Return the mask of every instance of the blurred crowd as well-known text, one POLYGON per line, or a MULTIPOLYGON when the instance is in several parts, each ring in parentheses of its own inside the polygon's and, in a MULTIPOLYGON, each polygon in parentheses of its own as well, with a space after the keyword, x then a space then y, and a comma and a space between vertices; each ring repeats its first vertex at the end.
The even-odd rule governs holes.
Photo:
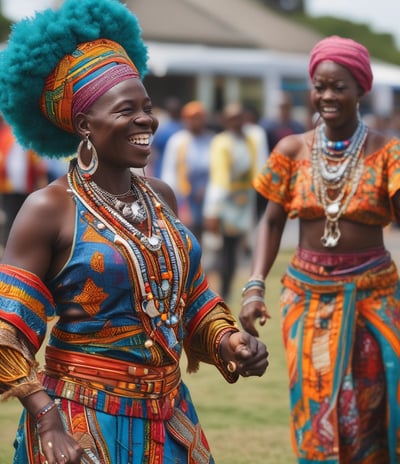
POLYGON ((253 178, 265 163, 271 148, 285 135, 303 132, 306 126, 293 117, 293 106, 290 94, 283 92, 279 99, 277 117, 273 119, 262 118, 255 108, 240 102, 229 102, 219 113, 210 114, 201 101, 182 102, 176 97, 168 97, 162 108, 158 109, 160 125, 153 142, 152 160, 145 174, 162 178, 172 187, 177 197, 180 218, 190 229, 203 245, 203 262, 206 272, 213 273, 219 293, 229 302, 231 287, 238 265, 251 256, 255 228, 259 216, 265 207, 265 200, 254 191, 252 184, 253 178))
POLYGON ((0 114, 0 255, 4 248, 13 222, 18 211, 28 195, 34 191, 46 185, 50 182, 66 172, 68 168, 68 163, 54 159, 46 159, 41 158, 31 150, 26 150, 19 145, 10 127, 0 114))
MULTIPOLYGON (((265 200, 255 192, 252 186, 252 178, 265 162, 271 150, 280 139, 290 134, 301 133, 319 123, 312 113, 303 120, 296 116, 293 100, 290 92, 281 92, 277 98, 276 118, 266 118, 259 114, 256 109, 241 102, 228 103, 220 112, 209 114, 201 102, 195 101, 183 103, 175 96, 168 97, 162 108, 157 109, 160 125, 153 143, 152 161, 146 173, 161 178, 170 184, 177 196, 180 218, 192 231, 203 244, 203 261, 206 271, 215 274, 219 293, 229 301, 232 282, 239 263, 247 262, 251 254, 256 224, 265 207, 265 200)), ((386 117, 369 114, 363 116, 368 126, 400 137, 400 111, 386 117)))
MULTIPOLYGON (((176 95, 167 97, 162 107, 156 109, 160 123, 152 145, 152 156, 145 175, 161 178, 172 187, 177 197, 180 217, 203 245, 203 264, 207 272, 215 274, 219 293, 229 301, 232 282, 239 263, 248 261, 251 254, 255 228, 259 217, 265 207, 265 200, 255 192, 252 186, 253 177, 265 162, 270 151, 281 138, 290 134, 303 132, 319 122, 311 115, 308 121, 301 121, 295 117, 292 98, 289 92, 281 92, 277 101, 277 114, 275 118, 265 118, 253 107, 237 102, 229 103, 219 112, 210 115, 201 101, 182 102, 176 95)), ((14 137, 10 128, 0 116, 0 251, 4 247, 15 216, 28 194, 67 172, 68 162, 52 159, 39 158, 36 154, 19 146, 14 137)), ((363 117, 369 127, 400 137, 400 110, 385 117, 366 113, 363 117)))

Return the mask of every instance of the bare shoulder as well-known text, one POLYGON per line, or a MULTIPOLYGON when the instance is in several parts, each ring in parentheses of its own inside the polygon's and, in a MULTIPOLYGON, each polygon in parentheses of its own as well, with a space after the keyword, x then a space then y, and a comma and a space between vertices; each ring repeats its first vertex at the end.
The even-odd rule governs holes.
POLYGON ((313 144, 314 132, 313 130, 299 134, 293 134, 285 137, 280 140, 277 144, 274 150, 292 159, 299 159, 305 156, 309 156, 310 150, 313 144))
POLYGON ((43 277, 47 274, 54 255, 59 248, 60 237, 66 227, 74 227, 70 220, 75 207, 65 179, 54 182, 43 188, 34 192, 28 196, 17 215, 13 224, 2 259, 3 262, 23 268, 43 277))
POLYGON ((146 179, 152 188, 168 205, 174 212, 177 215, 177 203, 175 194, 171 187, 166 183, 158 178, 152 177, 147 177, 146 179))
POLYGON ((394 138, 392 135, 377 131, 373 129, 369 129, 366 144, 366 149, 365 151, 366 155, 370 154, 382 149, 386 145, 394 138))
POLYGON ((54 220, 60 215, 62 215, 66 208, 71 202, 71 194, 67 182, 62 178, 61 178, 44 187, 30 194, 21 209, 20 214, 24 220, 29 220, 33 221, 42 220, 45 218, 49 218, 54 224, 54 220))

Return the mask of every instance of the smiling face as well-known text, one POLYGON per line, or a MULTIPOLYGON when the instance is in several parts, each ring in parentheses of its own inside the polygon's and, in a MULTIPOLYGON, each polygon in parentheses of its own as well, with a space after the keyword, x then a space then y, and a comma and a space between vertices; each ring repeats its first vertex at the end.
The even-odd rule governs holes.
POLYGON ((83 135, 88 132, 90 140, 96 149, 100 165, 104 165, 110 168, 144 168, 147 164, 151 149, 152 137, 158 126, 158 121, 153 112, 152 103, 140 79, 132 78, 119 83, 105 93, 93 104, 85 115, 81 114, 77 116, 77 124, 79 132, 83 135))
POLYGON ((357 82, 348 69, 338 64, 331 61, 323 61, 316 68, 312 79, 311 100, 314 107, 323 119, 326 125, 327 137, 333 139, 345 139, 351 136, 357 126, 358 102, 363 93, 357 82))

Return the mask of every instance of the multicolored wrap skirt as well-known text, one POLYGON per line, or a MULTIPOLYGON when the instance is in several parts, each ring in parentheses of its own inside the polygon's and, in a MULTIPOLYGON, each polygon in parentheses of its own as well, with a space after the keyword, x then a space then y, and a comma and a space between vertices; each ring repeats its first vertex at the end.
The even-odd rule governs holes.
POLYGON ((354 266, 347 272, 332 272, 333 267, 322 267, 300 258, 297 252, 282 279, 281 310, 284 343, 289 371, 292 443, 299 463, 350 464, 395 464, 399 462, 400 454, 400 289, 397 269, 386 252, 367 261, 364 265, 354 266))
MULTIPOLYGON (((208 444, 202 430, 187 387, 181 382, 178 395, 175 399, 174 411, 172 417, 168 421, 161 420, 157 421, 129 416, 109 414, 83 405, 72 400, 64 399, 55 399, 66 429, 72 434, 84 450, 84 454, 81 460, 81 464, 177 464, 187 463, 194 464, 202 463, 213 464, 214 461, 210 453, 208 444)), ((14 464, 31 463, 44 464, 46 460, 41 450, 35 420, 24 410, 17 433, 14 464)))

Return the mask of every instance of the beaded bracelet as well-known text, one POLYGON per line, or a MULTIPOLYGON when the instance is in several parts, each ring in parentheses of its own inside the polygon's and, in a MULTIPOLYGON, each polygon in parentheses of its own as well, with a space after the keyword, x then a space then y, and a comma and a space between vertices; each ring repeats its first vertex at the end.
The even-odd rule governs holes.
POLYGON ((247 298, 242 301, 242 306, 244 306, 248 304, 248 303, 255 302, 259 302, 264 304, 264 298, 261 296, 257 295, 253 295, 247 298))
POLYGON ((51 401, 42 408, 39 411, 36 415, 36 419, 37 423, 41 418, 49 412, 55 407, 56 407, 56 403, 53 401, 51 401))
POLYGON ((265 283, 263 280, 259 279, 250 279, 245 285, 242 290, 242 296, 249 290, 254 287, 258 287, 258 288, 262 289, 263 293, 265 292, 265 283))
MULTIPOLYGON (((224 336, 229 333, 231 334, 239 332, 238 331, 238 329, 237 329, 232 326, 224 328, 220 331, 216 339, 217 353, 218 362, 222 365, 224 365, 224 363, 223 359, 221 355, 221 341, 224 336)), ((236 365, 233 361, 229 361, 227 365, 225 366, 228 371, 232 374, 236 371, 236 365)))

